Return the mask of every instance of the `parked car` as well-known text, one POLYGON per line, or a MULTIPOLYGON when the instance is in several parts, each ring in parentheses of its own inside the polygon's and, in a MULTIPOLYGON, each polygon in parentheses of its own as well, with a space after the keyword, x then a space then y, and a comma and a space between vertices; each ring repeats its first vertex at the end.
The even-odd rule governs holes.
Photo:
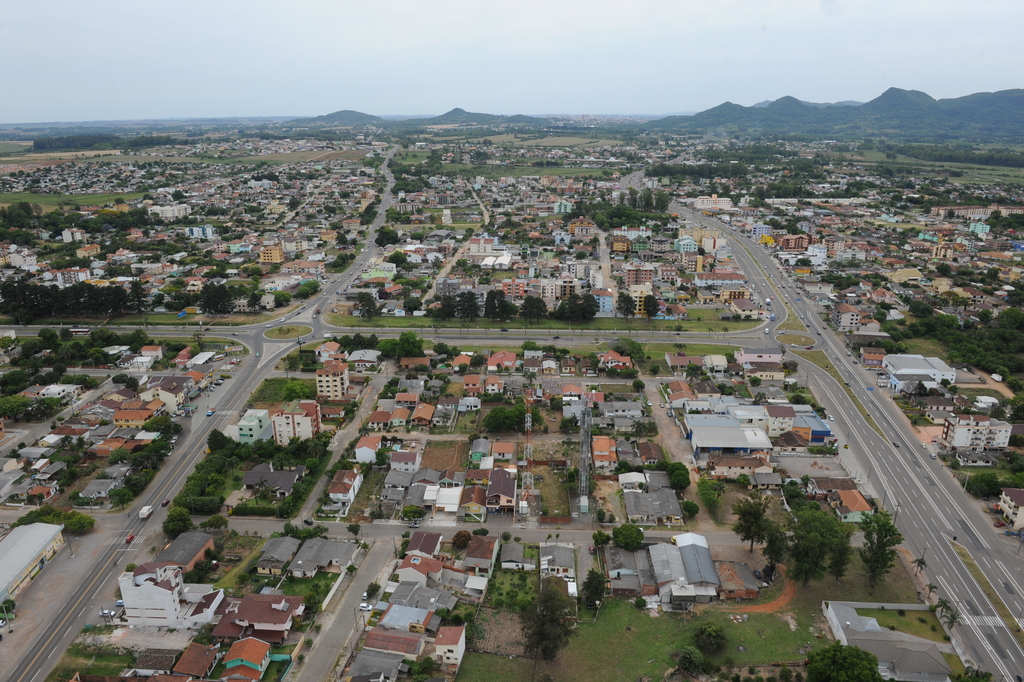
POLYGON ((590 547, 589 545, 589 553, 592 555, 596 554, 596 550, 595 546, 591 545, 590 547))
POLYGON ((763 576, 760 570, 755 570, 753 571, 754 577, 758 580, 762 580, 763 576))
POLYGON ((994 527, 1000 528, 1005 526, 1006 525, 1004 521, 1000 520, 994 522, 994 527))
POLYGON ((304 525, 308 526, 312 526, 313 524, 313 520, 308 518, 303 520, 304 525))
POLYGON ((120 599, 116 601, 115 606, 118 607, 124 607, 124 601, 121 599, 120 599))
POLYGON ((367 612, 372 611, 372 606, 368 603, 363 602, 359 606, 359 610, 367 612))

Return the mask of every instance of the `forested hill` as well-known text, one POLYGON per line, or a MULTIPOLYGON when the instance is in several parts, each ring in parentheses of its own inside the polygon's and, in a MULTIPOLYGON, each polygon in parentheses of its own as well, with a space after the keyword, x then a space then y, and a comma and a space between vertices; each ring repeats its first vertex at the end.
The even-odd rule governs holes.
POLYGON ((1024 140, 1024 88, 989 93, 977 93, 959 98, 936 100, 926 93, 891 88, 877 98, 858 106, 836 106, 824 107, 806 104, 792 97, 784 97, 764 106, 745 107, 728 102, 692 116, 673 116, 651 121, 644 126, 646 130, 671 132, 766 134, 845 138, 877 135, 925 140, 974 138, 990 140, 1024 140))

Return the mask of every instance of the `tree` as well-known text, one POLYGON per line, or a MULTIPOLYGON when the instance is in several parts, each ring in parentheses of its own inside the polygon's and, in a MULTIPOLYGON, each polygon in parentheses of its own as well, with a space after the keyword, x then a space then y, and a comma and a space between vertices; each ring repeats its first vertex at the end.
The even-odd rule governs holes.
POLYGON ((678 462, 670 462, 667 466, 666 473, 668 474, 670 486, 677 492, 684 490, 691 484, 689 468, 684 463, 678 462))
POLYGON ((882 682, 883 679, 877 669, 878 660, 875 655, 854 646, 845 646, 837 641, 830 646, 810 652, 807 657, 806 682, 882 682))
POLYGON ((471 541, 472 535, 468 530, 458 530, 452 538, 452 546, 457 549, 463 549, 467 547, 471 541))
POLYGON ((496 322, 504 319, 503 314, 506 308, 505 305, 506 301, 504 292, 499 290, 492 290, 487 292, 485 299, 484 310, 484 316, 496 322))
POLYGON ((479 315, 479 309, 477 297, 475 293, 471 291, 463 291, 456 298, 456 316, 460 319, 471 322, 476 320, 479 315))
POLYGON ((698 481, 698 494, 704 507, 711 515, 717 519, 717 512, 719 505, 719 499, 725 485, 722 482, 706 478, 698 481))
POLYGON ((753 553, 754 543, 761 544, 765 541, 768 528, 766 524, 767 518, 767 513, 771 506, 772 498, 764 495, 758 490, 754 490, 745 498, 733 504, 732 511, 737 517, 737 521, 733 524, 732 529, 743 541, 750 541, 749 552, 753 553))
POLYGON ((699 505, 691 500, 684 500, 681 506, 684 515, 688 518, 694 518, 699 513, 700 509, 699 505))
POLYGON ((851 537, 842 530, 841 523, 834 514, 815 508, 807 508, 794 512, 793 536, 790 541, 789 554, 792 560, 790 567, 790 577, 796 580, 802 580, 805 586, 810 580, 824 577, 830 556, 835 552, 837 544, 844 542, 848 543, 851 537))
POLYGON ((657 299, 652 293, 644 296, 643 301, 644 313, 649 322, 660 312, 660 307, 657 299))
POLYGON ((313 399, 316 390, 306 384, 303 380, 296 379, 288 381, 284 384, 282 394, 285 401, 313 399))
POLYGON ((898 555, 896 547, 902 543, 902 537, 887 511, 880 511, 869 516, 861 522, 860 526, 864 533, 864 540, 862 546, 859 550, 859 554, 865 566, 870 584, 873 588, 894 566, 898 555))
POLYGON ((0 609, 6 612, 7 616, 15 612, 16 603, 13 599, 7 598, 9 599, 4 599, 2 603, 0 603, 0 609))
POLYGON ((835 577, 837 582, 845 576, 853 550, 849 538, 853 535, 854 529, 846 524, 840 526, 840 531, 847 536, 846 540, 839 538, 833 546, 826 572, 835 577))
POLYGON ((375 581, 370 583, 367 587, 365 591, 367 595, 367 599, 372 599, 379 593, 381 589, 381 585, 375 581))
POLYGON ((612 540, 616 546, 624 549, 628 551, 638 551, 642 545, 644 537, 643 533, 639 526, 630 523, 626 523, 613 529, 612 536, 612 540))
POLYGON ((706 654, 712 654, 721 651, 725 646, 727 637, 723 628, 717 623, 708 621, 704 623, 697 628, 693 636, 695 646, 702 652, 706 654))
POLYGON ((228 519, 219 514, 214 514, 198 525, 204 529, 217 529, 226 528, 228 525, 228 519))
POLYGON ((538 596, 532 603, 521 611, 520 620, 523 632, 525 651, 527 655, 549 661, 555 659, 560 651, 567 645, 570 637, 576 632, 567 616, 570 612, 571 603, 569 597, 559 589, 559 585, 554 581, 561 581, 561 578, 550 578, 542 583, 538 596))
POLYGON ((602 573, 594 569, 590 569, 582 586, 582 595, 586 604, 595 603, 603 599, 605 592, 605 579, 602 573))
POLYGON ((676 658, 678 662, 680 670, 689 675, 703 675, 709 671, 711 664, 703 654, 695 647, 685 646, 680 649, 676 658))
POLYGON ((361 525, 357 523, 351 523, 347 525, 347 529, 354 537, 358 538, 361 531, 361 525))
POLYGON ((625 292, 620 291, 617 297, 615 307, 616 313, 624 317, 633 317, 636 312, 636 306, 635 299, 625 292))
POLYGON ((645 387, 645 383, 640 379, 635 379, 632 383, 633 390, 639 393, 643 391, 645 387))
POLYGON ((602 531, 598 530, 592 534, 592 540, 594 544, 597 548, 603 547, 607 545, 611 542, 611 536, 606 533, 602 531))
POLYGON ((533 296, 526 296, 519 311, 519 315, 527 322, 534 323, 547 316, 548 313, 546 304, 541 298, 533 296))
POLYGON ((65 531, 72 534, 81 534, 90 530, 95 526, 95 520, 92 516, 76 511, 71 511, 64 514, 63 523, 65 531))
POLYGON ((373 295, 368 292, 360 292, 357 296, 357 301, 353 310, 356 314, 364 319, 369 320, 379 316, 383 310, 383 306, 379 304, 373 295))
POLYGON ((169 510, 162 527, 164 533, 172 539, 176 538, 180 535, 193 529, 194 525, 190 516, 187 510, 181 507, 173 507, 169 510))
POLYGON ((130 490, 126 488, 117 488, 109 492, 109 496, 112 503, 122 509, 126 506, 131 503, 134 498, 134 493, 130 490))

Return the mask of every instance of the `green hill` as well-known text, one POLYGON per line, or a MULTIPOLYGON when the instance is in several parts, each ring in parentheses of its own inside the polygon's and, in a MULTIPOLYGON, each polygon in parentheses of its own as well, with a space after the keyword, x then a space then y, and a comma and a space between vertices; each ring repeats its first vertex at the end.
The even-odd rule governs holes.
POLYGON ((542 126, 547 125, 547 121, 543 119, 519 115, 508 116, 468 112, 460 108, 455 108, 446 113, 432 118, 420 119, 412 119, 394 122, 392 124, 404 127, 421 127, 441 125, 527 125, 542 126))
POLYGON ((974 94, 960 98, 936 100, 924 92, 891 88, 880 96, 860 106, 826 106, 806 104, 792 97, 784 97, 765 105, 745 107, 728 102, 692 116, 673 116, 651 121, 644 126, 647 130, 698 133, 731 132, 749 134, 787 134, 844 137, 879 135, 924 139, 982 138, 1007 140, 1024 138, 1024 89, 974 94))
POLYGON ((305 126, 358 126, 383 124, 385 120, 379 117, 352 110, 341 110, 328 114, 310 118, 298 119, 285 123, 286 126, 300 125, 305 126))

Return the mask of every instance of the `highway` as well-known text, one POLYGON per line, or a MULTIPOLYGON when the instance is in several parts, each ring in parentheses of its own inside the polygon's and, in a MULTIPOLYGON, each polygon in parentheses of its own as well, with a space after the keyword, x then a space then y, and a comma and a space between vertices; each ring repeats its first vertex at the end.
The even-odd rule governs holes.
MULTIPOLYGON (((87 622, 109 599, 116 589, 116 580, 128 562, 143 563, 148 560, 145 537, 159 537, 167 509, 160 506, 162 500, 173 497, 195 465, 205 454, 206 439, 213 429, 223 429, 243 411, 250 395, 281 358, 294 349, 295 341, 267 339, 264 335, 266 328, 280 326, 275 323, 238 327, 231 330, 250 351, 227 384, 199 399, 195 416, 182 422, 184 428, 174 449, 154 479, 126 513, 117 513, 125 519, 116 539, 108 540, 88 564, 81 552, 75 560, 82 562, 77 572, 82 576, 77 584, 67 586, 67 595, 56 621, 47 625, 35 639, 14 648, 14 635, 5 638, 0 682, 39 682, 46 677, 87 622), (138 518, 138 510, 146 505, 155 507, 152 516, 145 520, 138 518), (137 537, 131 545, 123 542, 130 534, 137 537), (204 417, 208 408, 217 408, 214 416, 204 417)), ((395 182, 387 166, 395 149, 391 149, 382 167, 387 183, 375 221, 369 226, 365 248, 346 271, 296 313, 289 316, 289 322, 311 326, 314 339, 331 330, 315 312, 317 307, 326 308, 336 288, 349 284, 374 256, 377 250, 373 240, 391 202, 391 188, 395 182)), ((191 333, 197 329, 193 326, 176 329, 146 330, 155 336, 185 329, 191 333)), ((32 587, 19 600, 23 609, 31 609, 32 587)))
MULTIPOLYGON (((926 560, 925 576, 939 587, 935 596, 950 600, 963 616, 962 623, 954 628, 964 659, 994 674, 993 680, 1013 680, 1024 671, 1024 652, 951 545, 953 538, 967 548, 1019 624, 1024 627, 1024 558, 1018 556, 1019 542, 996 531, 978 499, 966 494, 938 459, 931 459, 931 447, 921 441, 885 389, 875 388, 875 373, 857 364, 840 339, 822 320, 821 313, 780 269, 778 263, 763 248, 740 235, 721 222, 678 206, 678 214, 699 225, 718 229, 732 241, 734 255, 763 296, 769 286, 804 320, 817 344, 884 434, 884 438, 871 428, 846 391, 827 371, 801 359, 798 364, 808 373, 813 393, 837 422, 831 422, 849 449, 840 449, 842 461, 892 513, 911 553, 926 560), (771 277, 771 283, 760 270, 752 267, 755 260, 771 277)), ((783 307, 773 306, 777 315, 783 307)))

